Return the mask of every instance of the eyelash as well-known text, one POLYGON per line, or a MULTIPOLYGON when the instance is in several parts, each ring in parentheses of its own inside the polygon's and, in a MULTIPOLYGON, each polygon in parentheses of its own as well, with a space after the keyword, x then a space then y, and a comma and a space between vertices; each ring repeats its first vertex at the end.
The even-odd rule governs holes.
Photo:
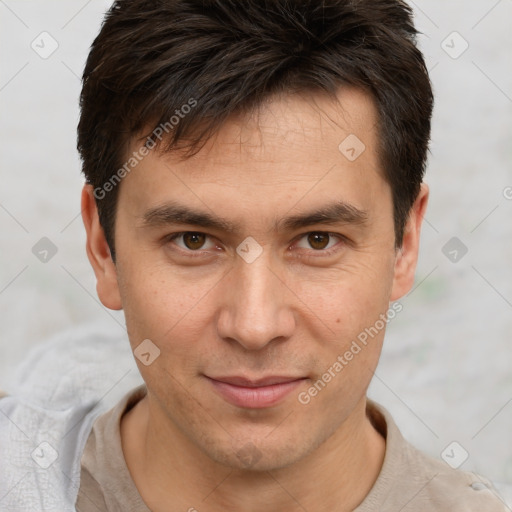
MULTIPOLYGON (((305 256, 314 258, 319 257, 327 257, 332 255, 336 252, 340 250, 339 243, 329 249, 324 250, 320 249, 321 250, 310 249, 310 251, 318 253, 318 256, 309 255, 305 256)), ((347 238, 339 234, 322 231, 310 231, 299 236, 297 240, 299 241, 303 238, 313 233, 325 235, 339 239, 341 243, 347 242, 347 238)), ((180 232, 170 235, 165 238, 166 243, 172 242, 181 236, 192 233, 195 234, 205 235, 206 237, 211 238, 208 234, 202 232, 192 231, 183 231, 185 232, 180 232)), ((195 251, 178 247, 178 251, 184 253, 189 257, 205 257, 204 253, 208 250, 203 250, 199 249, 195 251)))

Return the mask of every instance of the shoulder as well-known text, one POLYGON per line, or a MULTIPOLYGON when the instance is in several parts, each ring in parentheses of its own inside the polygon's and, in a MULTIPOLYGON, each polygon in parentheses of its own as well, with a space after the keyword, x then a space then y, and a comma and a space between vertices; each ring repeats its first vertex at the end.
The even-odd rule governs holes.
POLYGON ((382 512, 411 512, 415 511, 430 512, 448 511, 453 512, 504 512, 509 510, 489 480, 475 473, 454 469, 441 459, 436 459, 423 453, 404 439, 389 412, 374 402, 368 401, 367 413, 376 428, 386 437, 386 452, 381 472, 371 491, 356 512, 368 512, 378 510, 382 512))
POLYGON ((140 385, 141 381, 127 339, 120 336, 116 338, 103 335, 97 332, 85 330, 79 333, 65 333, 43 343, 34 350, 17 370, 17 380, 8 386, 0 400, 0 480, 1 510, 59 510, 63 512, 73 510, 79 483, 81 456, 95 420, 103 413, 117 403, 127 390, 140 385))
POLYGON ((425 454, 408 443, 408 449, 406 455, 406 467, 410 468, 412 474, 419 475, 424 483, 424 487, 419 493, 416 500, 417 507, 421 508, 421 503, 426 501, 433 510, 449 510, 453 512, 480 512, 484 510, 488 512, 504 512, 508 510, 505 504, 501 499, 490 480, 476 473, 452 468, 444 461, 435 459, 425 454))

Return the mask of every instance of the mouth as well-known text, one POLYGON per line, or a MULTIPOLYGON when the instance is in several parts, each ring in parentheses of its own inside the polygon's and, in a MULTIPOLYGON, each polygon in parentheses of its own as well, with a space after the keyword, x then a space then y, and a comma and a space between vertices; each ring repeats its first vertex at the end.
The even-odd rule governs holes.
POLYGON ((211 384, 216 392, 226 401, 238 407, 256 409, 270 407, 276 405, 282 401, 308 378, 305 377, 279 376, 270 376, 263 378, 254 380, 239 376, 211 377, 205 376, 211 384))

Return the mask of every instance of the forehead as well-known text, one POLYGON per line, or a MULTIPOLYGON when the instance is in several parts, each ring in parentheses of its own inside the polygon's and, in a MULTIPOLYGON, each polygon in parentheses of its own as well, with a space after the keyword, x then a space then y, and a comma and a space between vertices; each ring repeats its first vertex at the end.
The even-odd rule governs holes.
MULTIPOLYGON (((284 202, 289 206, 299 202, 322 202, 338 191, 339 200, 344 200, 361 209, 366 209, 368 199, 383 183, 378 157, 377 113, 373 100, 368 94, 356 89, 345 89, 340 92, 336 101, 324 94, 300 94, 275 96, 249 113, 232 117, 215 133, 195 155, 185 158, 179 152, 173 151, 166 153, 151 151, 123 181, 120 193, 135 209, 150 208, 167 201, 172 196, 199 205, 227 210, 236 203, 241 206, 262 207, 264 203, 275 212, 279 211, 279 204, 284 202)), ((131 151, 136 151, 142 143, 132 145, 131 151)))
MULTIPOLYGON (((335 100, 323 92, 274 95, 250 111, 234 115, 207 141, 201 152, 190 159, 191 167, 200 167, 203 162, 210 168, 218 162, 224 165, 236 161, 249 160, 255 163, 262 161, 276 162, 306 157, 308 164, 322 158, 335 156, 334 161, 342 154, 351 162, 350 153, 344 153, 339 146, 348 136, 355 141, 359 139, 358 145, 373 148, 376 142, 377 111, 372 97, 359 89, 349 88, 340 91, 335 100)), ((167 155, 170 162, 177 161, 172 152, 167 155)))

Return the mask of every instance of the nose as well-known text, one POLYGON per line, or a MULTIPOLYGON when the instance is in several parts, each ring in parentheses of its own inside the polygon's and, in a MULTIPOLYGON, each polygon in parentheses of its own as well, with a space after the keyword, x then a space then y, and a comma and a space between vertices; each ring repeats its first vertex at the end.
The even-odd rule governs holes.
POLYGON ((276 271, 270 268, 269 259, 264 252, 256 261, 248 263, 241 258, 235 263, 236 267, 226 277, 223 283, 222 298, 222 305, 218 318, 218 334, 224 339, 234 340, 248 350, 260 350, 274 340, 290 338, 295 327, 295 320, 293 306, 293 294, 287 287, 276 271))

